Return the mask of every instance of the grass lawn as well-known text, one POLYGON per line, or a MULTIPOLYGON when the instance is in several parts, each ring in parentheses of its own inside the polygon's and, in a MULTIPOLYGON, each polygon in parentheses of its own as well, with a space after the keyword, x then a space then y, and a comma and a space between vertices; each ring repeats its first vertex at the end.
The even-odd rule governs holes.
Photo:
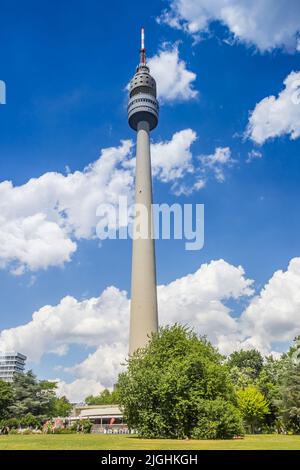
POLYGON ((69 435, 16 435, 0 436, 0 450, 77 450, 136 450, 140 449, 147 450, 232 450, 300 450, 300 436, 268 435, 256 435, 247 436, 242 440, 220 440, 216 441, 212 440, 173 440, 169 439, 163 440, 145 439, 124 435, 71 434, 69 435))

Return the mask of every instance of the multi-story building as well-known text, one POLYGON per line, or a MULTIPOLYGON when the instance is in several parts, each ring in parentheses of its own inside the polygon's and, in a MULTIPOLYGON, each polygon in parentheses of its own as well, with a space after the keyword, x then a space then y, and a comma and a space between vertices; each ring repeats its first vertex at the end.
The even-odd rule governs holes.
POLYGON ((12 351, 14 352, 0 352, 0 379, 9 382, 13 382, 13 377, 15 373, 23 373, 25 366, 25 362, 27 358, 26 356, 20 353, 12 351))

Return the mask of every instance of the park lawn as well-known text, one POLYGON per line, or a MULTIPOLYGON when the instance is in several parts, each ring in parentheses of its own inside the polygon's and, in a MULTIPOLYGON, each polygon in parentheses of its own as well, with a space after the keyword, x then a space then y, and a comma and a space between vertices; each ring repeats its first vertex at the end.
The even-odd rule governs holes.
POLYGON ((156 450, 256 450, 300 450, 300 436, 272 435, 250 435, 241 440, 182 440, 160 439, 141 439, 133 436, 123 435, 77 434, 68 434, 66 435, 16 435, 0 436, 0 450, 156 450))

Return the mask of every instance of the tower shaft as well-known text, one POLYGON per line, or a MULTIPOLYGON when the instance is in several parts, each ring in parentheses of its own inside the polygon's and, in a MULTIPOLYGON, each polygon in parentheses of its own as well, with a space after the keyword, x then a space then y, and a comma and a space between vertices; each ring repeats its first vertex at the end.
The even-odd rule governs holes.
POLYGON ((157 296, 156 285, 155 249, 153 236, 152 195, 152 182, 150 148, 150 127, 148 121, 140 121, 137 126, 136 174, 135 189, 136 214, 134 232, 137 233, 140 229, 139 225, 145 222, 146 233, 144 232, 141 237, 133 240, 132 259, 131 296, 130 329, 129 352, 130 355, 139 348, 143 347, 147 344, 150 334, 158 330, 157 296))
POLYGON ((146 54, 144 40, 144 30, 142 27, 141 37, 140 62, 130 83, 129 90, 128 113, 128 122, 131 128, 137 132, 135 198, 136 208, 132 254, 131 300, 129 354, 131 355, 138 349, 146 346, 151 334, 157 332, 158 328, 157 293, 156 284, 155 250, 153 234, 152 199, 152 185, 150 143, 150 132, 158 125, 159 111, 159 105, 157 99, 156 84, 155 80, 150 74, 150 70, 146 63, 146 54))

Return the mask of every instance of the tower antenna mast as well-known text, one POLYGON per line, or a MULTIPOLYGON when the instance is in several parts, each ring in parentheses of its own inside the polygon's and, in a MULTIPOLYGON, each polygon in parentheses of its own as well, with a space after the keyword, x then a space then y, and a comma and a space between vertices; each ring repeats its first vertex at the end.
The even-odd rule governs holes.
POLYGON ((142 27, 141 30, 141 41, 140 58, 140 64, 142 65, 146 65, 146 58, 145 41, 145 36, 144 27, 142 27))

